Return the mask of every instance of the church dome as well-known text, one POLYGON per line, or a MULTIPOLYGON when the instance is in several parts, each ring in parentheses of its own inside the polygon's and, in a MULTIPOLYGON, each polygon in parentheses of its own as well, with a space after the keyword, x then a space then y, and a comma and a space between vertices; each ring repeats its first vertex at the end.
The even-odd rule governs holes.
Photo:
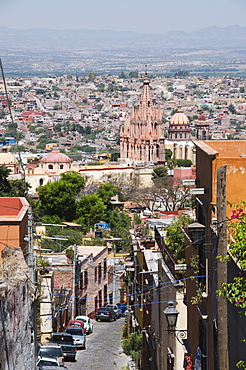
POLYGON ((205 121, 206 119, 204 114, 201 114, 198 119, 200 121, 205 121))
POLYGON ((189 120, 187 116, 179 109, 181 108, 180 105, 178 108, 178 112, 174 114, 170 121, 170 124, 173 125, 178 125, 189 124, 189 120))
POLYGON ((72 161, 73 160, 66 155, 62 153, 57 149, 55 149, 50 152, 44 155, 44 157, 39 161, 42 163, 71 163, 72 161))
POLYGON ((12 154, 8 152, 9 153, 0 153, 0 165, 2 165, 17 164, 18 162, 16 158, 12 154))

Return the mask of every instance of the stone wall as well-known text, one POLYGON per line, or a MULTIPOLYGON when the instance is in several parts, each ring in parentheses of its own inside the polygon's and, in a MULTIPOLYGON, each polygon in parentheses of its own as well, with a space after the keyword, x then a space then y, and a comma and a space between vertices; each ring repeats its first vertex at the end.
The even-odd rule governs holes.
POLYGON ((31 370, 35 369, 36 341, 36 287, 29 279, 27 266, 20 248, 6 247, 2 252, 3 263, 0 266, 0 366, 1 370, 31 370))

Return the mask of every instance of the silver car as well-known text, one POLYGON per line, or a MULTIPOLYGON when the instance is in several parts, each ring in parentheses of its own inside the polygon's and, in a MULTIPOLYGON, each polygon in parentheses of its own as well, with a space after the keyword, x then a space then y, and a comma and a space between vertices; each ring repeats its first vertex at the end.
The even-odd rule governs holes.
POLYGON ((74 340, 74 344, 75 344, 77 348, 85 349, 86 347, 86 335, 84 332, 83 328, 75 326, 70 326, 66 328, 65 332, 71 334, 74 340))
POLYGON ((93 332, 93 325, 90 318, 87 316, 80 316, 82 315, 75 317, 75 320, 79 320, 84 322, 84 327, 86 330, 86 334, 89 334, 93 332))

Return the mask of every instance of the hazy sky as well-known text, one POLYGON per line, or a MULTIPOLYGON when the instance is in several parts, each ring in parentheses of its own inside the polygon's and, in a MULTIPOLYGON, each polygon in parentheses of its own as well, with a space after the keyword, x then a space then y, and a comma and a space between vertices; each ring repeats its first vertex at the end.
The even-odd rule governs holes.
POLYGON ((246 0, 85 0, 0 0, 0 26, 19 29, 40 28, 65 29, 108 29, 118 31, 123 31, 127 30, 139 32, 154 33, 162 33, 173 30, 177 30, 192 31, 214 25, 221 27, 232 25, 246 26, 246 0))

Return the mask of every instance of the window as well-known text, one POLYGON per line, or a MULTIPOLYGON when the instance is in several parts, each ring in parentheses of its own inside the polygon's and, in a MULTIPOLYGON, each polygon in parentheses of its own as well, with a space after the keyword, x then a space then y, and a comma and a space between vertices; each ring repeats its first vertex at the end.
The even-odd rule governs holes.
POLYGON ((107 262, 106 257, 103 262, 103 268, 104 280, 106 278, 107 268, 107 262))
POLYGON ((51 164, 49 164, 48 167, 48 169, 53 169, 53 165, 51 164))
POLYGON ((87 268, 84 272, 84 286, 86 287, 88 284, 88 273, 87 268))
POLYGON ((100 284, 101 283, 102 273, 102 269, 101 262, 98 266, 98 283, 100 284))
POLYGON ((80 290, 83 289, 83 272, 80 273, 79 287, 80 290))
POLYGON ((44 182, 45 181, 41 178, 39 181, 39 185, 42 186, 44 182))
POLYGON ((98 295, 99 307, 102 307, 102 294, 101 289, 98 293, 98 295))
POLYGON ((64 167, 62 163, 60 166, 60 169, 63 169, 64 167))
POLYGON ((94 270, 94 280, 97 281, 97 265, 94 270))

